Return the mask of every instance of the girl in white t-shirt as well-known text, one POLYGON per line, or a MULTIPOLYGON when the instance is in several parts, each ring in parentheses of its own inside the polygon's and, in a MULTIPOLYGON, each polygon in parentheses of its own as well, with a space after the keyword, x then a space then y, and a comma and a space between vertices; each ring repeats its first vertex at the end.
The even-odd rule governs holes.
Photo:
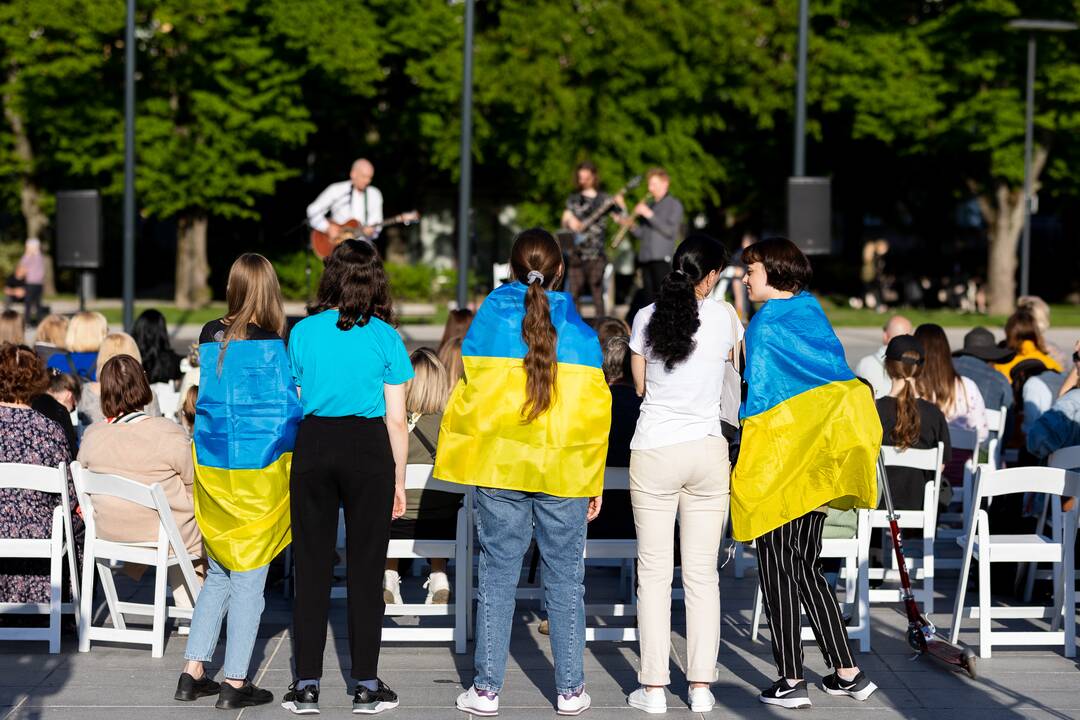
POLYGON ((631 448, 630 472, 631 496, 638 541, 638 608, 642 687, 630 694, 629 705, 650 712, 666 711, 665 686, 669 684, 670 626, 670 597, 674 558, 674 524, 678 515, 687 624, 687 678, 690 684, 689 703, 693 712, 711 711, 714 701, 709 685, 717 679, 715 666, 719 644, 720 610, 717 559, 729 504, 729 451, 721 430, 720 409, 725 363, 731 361, 732 350, 744 331, 730 304, 709 299, 728 257, 722 243, 706 235, 692 235, 679 246, 673 258, 673 270, 663 281, 656 303, 640 310, 634 320, 630 344, 635 388, 644 398, 631 448))

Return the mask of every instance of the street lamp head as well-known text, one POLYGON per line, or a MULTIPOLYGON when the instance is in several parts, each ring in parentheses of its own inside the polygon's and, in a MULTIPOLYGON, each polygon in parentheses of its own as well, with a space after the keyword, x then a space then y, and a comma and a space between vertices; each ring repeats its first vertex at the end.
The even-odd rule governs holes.
POLYGON ((1016 19, 1007 23, 1008 29, 1033 32, 1067 32, 1077 30, 1080 25, 1073 22, 1054 20, 1022 19, 1016 19))

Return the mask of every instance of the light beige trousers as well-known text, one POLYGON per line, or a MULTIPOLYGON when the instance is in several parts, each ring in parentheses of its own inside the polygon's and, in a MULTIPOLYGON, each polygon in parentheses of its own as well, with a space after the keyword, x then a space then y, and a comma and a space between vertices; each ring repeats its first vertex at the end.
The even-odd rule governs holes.
POLYGON ((681 562, 687 625, 687 658, 686 675, 689 682, 711 683, 717 680, 716 666, 720 633, 720 607, 718 557, 729 505, 730 491, 728 448, 723 437, 710 437, 651 450, 635 450, 631 452, 630 471, 631 497, 638 542, 638 619, 641 665, 638 681, 645 685, 662 686, 670 683, 669 664, 671 640, 671 594, 674 560, 674 524, 679 518, 681 562))

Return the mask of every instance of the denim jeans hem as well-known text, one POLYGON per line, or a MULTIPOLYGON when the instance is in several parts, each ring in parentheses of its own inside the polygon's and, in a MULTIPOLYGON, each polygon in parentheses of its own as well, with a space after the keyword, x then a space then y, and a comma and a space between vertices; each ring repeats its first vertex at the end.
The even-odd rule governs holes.
POLYGON ((493 692, 499 695, 501 688, 488 685, 482 683, 478 683, 474 681, 473 686, 478 690, 488 692, 493 692))
POLYGON ((582 683, 575 688, 569 689, 562 689, 556 688, 557 692, 561 695, 573 695, 583 691, 585 687, 585 683, 582 683))
POLYGON ((185 654, 184 659, 189 662, 198 662, 206 664, 212 662, 212 657, 195 657, 185 654))

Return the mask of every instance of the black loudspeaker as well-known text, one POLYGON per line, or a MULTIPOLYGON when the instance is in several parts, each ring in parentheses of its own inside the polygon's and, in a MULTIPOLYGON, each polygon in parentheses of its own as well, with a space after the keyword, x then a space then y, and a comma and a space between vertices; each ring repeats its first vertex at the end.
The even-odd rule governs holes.
POLYGON ((100 269, 102 258, 102 225, 100 196, 98 190, 78 190, 57 192, 57 234, 56 260, 59 267, 90 269, 100 269))
POLYGON ((811 177, 789 177, 788 182, 788 238, 793 242, 807 255, 816 255, 832 253, 831 210, 831 186, 829 178, 811 177))

